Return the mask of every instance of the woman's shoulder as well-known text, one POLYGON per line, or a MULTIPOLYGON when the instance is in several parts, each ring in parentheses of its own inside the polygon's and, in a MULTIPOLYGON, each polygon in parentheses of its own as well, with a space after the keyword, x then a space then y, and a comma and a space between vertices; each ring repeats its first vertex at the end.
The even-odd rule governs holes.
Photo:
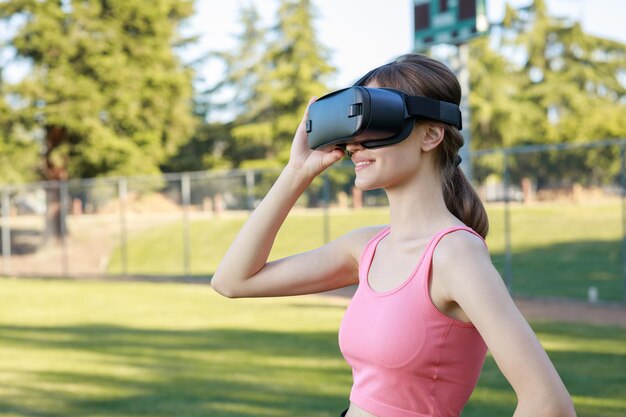
POLYGON ((484 253, 487 248, 487 244, 483 238, 477 233, 468 227, 467 226, 455 227, 448 228, 449 231, 443 235, 436 249, 440 252, 446 252, 451 255, 455 254, 463 254, 474 255, 478 253, 484 253))
POLYGON ((378 225, 374 226, 367 226, 354 229, 341 237, 351 249, 351 250, 357 259, 369 241, 388 228, 386 225, 378 225))
POLYGON ((485 286, 499 285, 500 277, 493 265, 486 243, 482 237, 466 229, 460 229, 441 238, 433 253, 432 263, 437 280, 451 300, 457 300, 459 293, 465 291, 471 294, 475 288, 485 288, 485 286))
POLYGON ((434 257, 444 262, 452 261, 456 264, 483 258, 490 258, 489 252, 485 240, 480 236, 467 227, 463 227, 455 230, 442 236, 435 249, 434 257))
POLYGON ((372 226, 367 226, 354 229, 344 235, 346 237, 358 246, 359 245, 365 245, 372 239, 379 234, 389 228, 387 225, 374 225, 372 226))

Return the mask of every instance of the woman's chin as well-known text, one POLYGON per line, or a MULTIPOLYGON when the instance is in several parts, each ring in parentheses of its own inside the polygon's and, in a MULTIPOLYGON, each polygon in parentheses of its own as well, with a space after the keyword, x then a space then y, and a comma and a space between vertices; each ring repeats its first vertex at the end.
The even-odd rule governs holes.
POLYGON ((375 190, 381 188, 381 187, 368 181, 360 181, 357 177, 354 184, 356 188, 362 191, 370 191, 375 190))

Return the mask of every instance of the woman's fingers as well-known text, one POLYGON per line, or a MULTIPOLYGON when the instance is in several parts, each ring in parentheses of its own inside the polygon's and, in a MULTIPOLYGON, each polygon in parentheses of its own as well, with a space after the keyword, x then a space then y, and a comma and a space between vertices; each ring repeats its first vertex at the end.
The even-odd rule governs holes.
POLYGON ((306 124, 308 120, 309 116, 309 109, 312 104, 316 101, 317 97, 313 96, 309 101, 305 110, 300 124, 298 128, 299 131, 303 131, 306 132, 306 124))

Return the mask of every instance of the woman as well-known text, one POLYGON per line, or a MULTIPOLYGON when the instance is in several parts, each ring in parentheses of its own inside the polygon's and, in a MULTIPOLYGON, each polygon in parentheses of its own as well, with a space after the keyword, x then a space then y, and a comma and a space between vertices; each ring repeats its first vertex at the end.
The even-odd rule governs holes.
MULTIPOLYGON (((313 151, 308 148, 305 127, 306 114, 294 138, 289 162, 270 191, 245 224, 219 266, 212 280, 213 289, 228 297, 280 296, 317 293, 356 284, 360 284, 346 313, 339 332, 340 348, 353 370, 354 383, 350 397, 350 408, 341 414, 350 417, 444 417, 459 416, 476 384, 488 348, 517 395, 518 402, 514 417, 575 416, 571 398, 545 352, 510 297, 491 261, 484 240, 489 226, 483 205, 458 166, 462 136, 456 127, 440 122, 416 119, 411 135, 392 146, 369 149, 358 143, 347 144, 346 149, 355 165, 355 185, 362 190, 383 188, 388 196, 391 224, 355 230, 317 249, 271 262, 267 261, 276 234, 298 198, 317 175, 342 158, 343 150, 313 151)), ((455 76, 446 66, 425 56, 409 54, 372 71, 358 84, 370 87, 388 87, 414 95, 459 104, 461 97, 460 86, 455 76)))

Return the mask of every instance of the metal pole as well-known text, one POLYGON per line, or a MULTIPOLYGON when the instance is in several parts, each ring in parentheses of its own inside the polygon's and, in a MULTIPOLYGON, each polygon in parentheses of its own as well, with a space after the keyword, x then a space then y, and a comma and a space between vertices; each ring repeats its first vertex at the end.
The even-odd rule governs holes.
POLYGON ((255 175, 254 171, 247 171, 246 174, 246 180, 247 198, 247 202, 248 210, 252 211, 254 208, 254 193, 255 179, 255 175))
POLYGON ((626 150, 623 144, 620 148, 621 162, 621 197, 622 219, 622 252, 623 274, 623 297, 622 301, 626 304, 626 199, 626 150))
POLYGON ((118 185, 118 196, 120 207, 120 239, 121 275, 126 277, 128 274, 128 258, 127 235, 126 213, 127 191, 127 182, 126 178, 120 178, 118 185))
POLYGON ((324 211, 323 209, 324 227, 324 245, 330 241, 330 228, 329 207, 330 201, 329 203, 330 197, 330 182, 329 177, 326 171, 323 176, 324 183, 323 184, 323 205, 324 211))
POLYGON ((62 242, 62 276, 69 276, 69 264, 68 243, 67 234, 68 236, 67 220, 69 213, 68 206, 69 193, 67 181, 64 180, 59 182, 60 204, 60 230, 62 242))
POLYGON ((505 245, 505 283, 510 293, 513 289, 512 255, 511 246, 511 229, 509 195, 509 182, 510 184, 508 161, 508 153, 503 151, 504 184, 504 223, 505 245))
POLYGON ((190 194, 190 181, 189 174, 186 173, 181 176, 181 188, 183 211, 183 268, 185 277, 190 277, 190 253, 189 216, 190 194))
POLYGON ((462 128, 461 132, 464 139, 464 145, 460 148, 459 153, 462 159, 461 168, 469 181, 473 181, 473 174, 471 162, 470 148, 471 136, 471 122, 469 101, 470 87, 469 56, 469 44, 463 43, 458 46, 458 62, 457 75, 461 87, 462 95, 460 105, 462 116, 462 128))
POLYGON ((6 276, 10 275, 12 271, 11 262, 11 247, 10 215, 10 196, 8 190, 4 189, 2 195, 2 244, 2 257, 3 261, 2 266, 2 274, 6 276))

